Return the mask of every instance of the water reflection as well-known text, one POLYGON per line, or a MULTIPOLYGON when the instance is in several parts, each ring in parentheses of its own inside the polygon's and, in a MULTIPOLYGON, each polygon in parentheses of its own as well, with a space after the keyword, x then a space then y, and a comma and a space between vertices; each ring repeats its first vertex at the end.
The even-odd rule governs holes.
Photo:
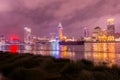
POLYGON ((31 52, 35 54, 37 54, 44 55, 44 56, 48 55, 52 56, 56 58, 68 58, 72 60, 86 59, 91 60, 96 64, 102 64, 103 62, 110 66, 114 64, 116 64, 120 65, 120 53, 119 53, 120 51, 119 46, 120 48, 120 43, 85 43, 85 45, 59 45, 59 43, 57 42, 50 42, 52 43, 40 44, 34 45, 30 46, 32 45, 26 45, 28 46, 27 49, 28 49, 27 51, 31 53, 31 52))
MULTIPOLYGON (((117 55, 115 47, 117 45, 114 43, 89 43, 92 44, 88 47, 92 49, 90 51, 89 52, 86 46, 85 50, 85 59, 91 60, 97 64, 101 64, 104 63, 110 66, 114 64, 120 64, 118 63, 117 62, 117 55)), ((89 45, 86 44, 87 47, 89 45)))
POLYGON ((59 43, 55 41, 52 41, 54 42, 43 44, 39 44, 39 46, 34 45, 36 46, 32 45, 33 46, 27 45, 28 47, 28 49, 24 51, 27 52, 32 52, 34 54, 39 54, 45 56, 52 56, 56 58, 67 58, 73 60, 74 58, 75 51, 70 47, 70 48, 67 46, 63 45, 59 45, 59 43), (32 48, 29 48, 30 47, 32 48))

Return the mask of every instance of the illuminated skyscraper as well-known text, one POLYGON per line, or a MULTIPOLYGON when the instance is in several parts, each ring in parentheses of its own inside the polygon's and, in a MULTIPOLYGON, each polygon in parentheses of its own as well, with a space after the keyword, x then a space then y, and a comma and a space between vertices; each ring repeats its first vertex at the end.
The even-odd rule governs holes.
POLYGON ((94 32, 93 32, 92 36, 94 40, 100 40, 98 38, 101 34, 102 31, 100 27, 98 26, 94 28, 94 32))
POLYGON ((27 27, 24 28, 25 32, 24 41, 26 43, 31 43, 31 29, 27 27))
POLYGON ((107 24, 108 22, 107 26, 108 36, 114 36, 115 32, 115 30, 114 19, 107 19, 107 24))
POLYGON ((63 38, 63 28, 61 22, 60 22, 58 26, 58 28, 59 40, 62 40, 63 38))

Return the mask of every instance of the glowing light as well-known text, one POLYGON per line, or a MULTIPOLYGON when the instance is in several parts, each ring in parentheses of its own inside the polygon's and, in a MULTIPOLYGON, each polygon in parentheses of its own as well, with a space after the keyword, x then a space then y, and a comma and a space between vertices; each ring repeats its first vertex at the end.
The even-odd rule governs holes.
POLYGON ((19 39, 18 36, 11 36, 10 39, 13 40, 18 40, 19 39))
POLYGON ((108 36, 108 41, 114 41, 115 40, 114 36, 108 36))
POLYGON ((109 23, 113 23, 114 21, 114 19, 110 18, 111 19, 107 19, 108 24, 109 23))
POLYGON ((59 58, 60 57, 59 52, 60 48, 59 47, 59 42, 57 41, 53 41, 52 43, 51 41, 52 49, 52 56, 56 57, 54 58, 59 58))
POLYGON ((28 31, 26 32, 31 32, 31 29, 27 27, 24 28, 24 30, 28 31))
POLYGON ((58 27, 61 28, 62 28, 62 24, 63 23, 59 22, 58 27))
POLYGON ((28 51, 32 50, 32 47, 29 45, 25 45, 25 50, 29 50, 28 51))
POLYGON ((17 52, 18 50, 18 45, 14 44, 13 43, 10 47, 10 51, 13 52, 17 52))

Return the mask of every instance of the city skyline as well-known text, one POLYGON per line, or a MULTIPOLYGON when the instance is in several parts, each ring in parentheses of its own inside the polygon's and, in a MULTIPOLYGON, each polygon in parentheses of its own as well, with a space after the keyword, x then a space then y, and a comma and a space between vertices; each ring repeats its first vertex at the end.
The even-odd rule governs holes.
POLYGON ((119 30, 120 22, 119 23, 120 15, 119 13, 120 9, 120 4, 119 6, 120 1, 118 0, 108 0, 110 1, 104 0, 81 0, 77 0, 75 1, 71 0, 67 1, 63 0, 48 0, 50 1, 42 0, 15 0, 17 1, 11 0, 0 0, 0 34, 8 37, 14 35, 18 35, 20 38, 21 40, 24 36, 24 27, 26 26, 32 29, 32 34, 42 37, 45 36, 50 36, 50 33, 55 32, 53 33, 57 33, 57 27, 59 22, 62 22, 63 27, 64 31, 63 29, 64 36, 65 35, 69 37, 73 36, 78 38, 79 37, 83 36, 83 27, 87 27, 91 32, 90 33, 93 31, 94 27, 99 26, 103 29, 105 28, 106 29, 107 28, 107 24, 106 20, 109 18, 114 18, 115 20, 115 28, 116 32, 120 32, 119 30))

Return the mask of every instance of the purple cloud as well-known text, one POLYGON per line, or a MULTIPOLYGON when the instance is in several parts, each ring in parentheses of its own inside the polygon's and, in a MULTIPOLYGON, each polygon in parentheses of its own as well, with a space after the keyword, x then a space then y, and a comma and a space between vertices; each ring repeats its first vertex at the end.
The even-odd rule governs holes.
POLYGON ((87 26, 90 30, 92 33, 92 29, 97 26, 101 26, 102 29, 106 28, 106 19, 109 18, 113 18, 115 19, 116 31, 120 31, 118 30, 120 23, 119 24, 120 14, 120 4, 119 6, 120 1, 118 0, 95 0, 48 0, 50 1, 44 0, 0 0, 0 34, 2 34, 8 37, 11 35, 17 35, 21 37, 19 38, 23 38, 24 34, 24 24, 32 29, 32 34, 39 36, 50 36, 50 33, 54 33, 53 32, 57 33, 57 26, 60 20, 63 24, 64 32, 64 34, 70 37, 74 36, 78 38, 78 37, 82 36, 83 31, 82 31, 84 26, 87 26))

